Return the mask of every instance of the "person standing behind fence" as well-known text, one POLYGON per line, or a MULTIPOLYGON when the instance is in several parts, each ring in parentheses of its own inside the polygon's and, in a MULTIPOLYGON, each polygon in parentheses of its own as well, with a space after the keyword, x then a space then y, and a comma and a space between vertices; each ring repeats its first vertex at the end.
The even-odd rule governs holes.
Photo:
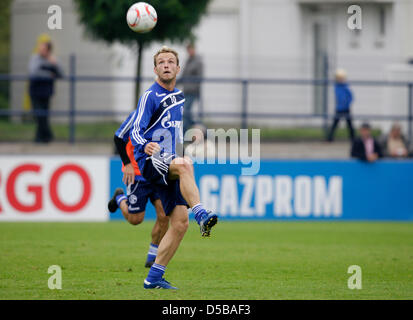
POLYGON ((332 142, 334 138, 334 133, 339 122, 341 118, 345 118, 349 132, 350 138, 352 142, 354 139, 354 131, 351 118, 350 109, 353 100, 353 96, 351 91, 346 81, 347 76, 345 70, 341 69, 337 69, 336 74, 335 92, 336 102, 336 111, 333 123, 327 138, 328 142, 332 142))
POLYGON ((29 66, 30 87, 29 92, 33 110, 37 125, 35 138, 35 142, 42 143, 47 143, 53 140, 53 135, 49 123, 49 113, 50 99, 54 92, 54 82, 56 78, 63 77, 63 73, 61 68, 58 64, 54 55, 52 55, 53 48, 51 40, 48 40, 38 43, 37 52, 30 57, 29 66))
POLYGON ((183 91, 185 95, 185 105, 183 119, 183 125, 184 133, 193 126, 194 122, 192 115, 192 108, 193 104, 196 100, 200 102, 200 90, 201 84, 199 78, 203 78, 203 63, 201 58, 196 52, 194 44, 191 43, 187 45, 187 51, 189 56, 183 69, 183 75, 180 82, 182 82, 183 86, 183 91))

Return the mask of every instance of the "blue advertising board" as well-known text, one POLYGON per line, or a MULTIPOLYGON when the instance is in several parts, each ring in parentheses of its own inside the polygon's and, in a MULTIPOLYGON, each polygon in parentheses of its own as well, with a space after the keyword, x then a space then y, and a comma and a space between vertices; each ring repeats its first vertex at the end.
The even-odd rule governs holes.
MULTIPOLYGON (((382 160, 375 163, 368 163, 352 160, 261 160, 258 175, 241 175, 241 169, 246 167, 241 164, 195 164, 196 179, 204 206, 213 210, 219 214, 221 219, 254 220, 258 219, 269 220, 413 220, 413 161, 382 160)), ((110 193, 112 194, 115 188, 122 185, 121 161, 112 158, 110 168, 110 193)), ((147 204, 146 219, 153 219, 156 217, 152 204, 147 204)), ((123 218, 119 210, 110 217, 116 219, 123 218)))

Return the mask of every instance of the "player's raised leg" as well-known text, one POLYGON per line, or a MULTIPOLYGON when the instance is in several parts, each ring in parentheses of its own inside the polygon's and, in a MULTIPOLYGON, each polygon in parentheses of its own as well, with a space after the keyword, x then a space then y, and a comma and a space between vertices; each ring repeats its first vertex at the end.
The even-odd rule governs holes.
POLYGON ((137 225, 143 222, 145 213, 145 211, 135 212, 137 213, 130 213, 129 208, 128 199, 124 192, 122 188, 117 188, 114 193, 112 198, 111 199, 108 203, 108 208, 111 213, 114 213, 118 208, 121 210, 122 214, 127 221, 131 224, 133 225, 137 225))
POLYGON ((180 185, 180 189, 182 196, 191 208, 195 216, 195 219, 200 226, 201 235, 204 237, 209 237, 212 228, 218 221, 218 217, 215 213, 205 210, 201 203, 199 190, 195 182, 193 165, 191 159, 187 157, 183 158, 175 158, 171 163, 169 167, 169 179, 179 179, 180 185))

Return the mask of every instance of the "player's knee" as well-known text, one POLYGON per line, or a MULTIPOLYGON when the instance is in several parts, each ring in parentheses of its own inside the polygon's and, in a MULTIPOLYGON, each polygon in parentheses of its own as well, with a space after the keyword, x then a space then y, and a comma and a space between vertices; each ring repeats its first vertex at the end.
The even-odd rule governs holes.
POLYGON ((129 215, 129 218, 128 219, 129 223, 135 226, 138 225, 142 223, 144 219, 144 215, 129 215))
POLYGON ((179 233, 184 234, 187 230, 189 226, 189 220, 187 219, 181 219, 175 223, 174 227, 177 231, 179 233))
POLYGON ((169 217, 164 214, 162 215, 158 215, 157 218, 158 222, 161 227, 165 227, 165 226, 167 227, 169 223, 169 217))
POLYGON ((189 223, 187 222, 183 222, 179 224, 178 223, 177 230, 180 234, 182 234, 186 233, 187 229, 188 229, 189 223))
POLYGON ((193 166, 191 162, 184 158, 180 158, 179 161, 178 163, 177 161, 178 166, 178 170, 180 175, 187 174, 192 174, 193 170, 193 166))
POLYGON ((184 156, 184 159, 188 166, 188 168, 191 172, 192 174, 194 173, 194 169, 193 162, 191 158, 187 156, 184 156))

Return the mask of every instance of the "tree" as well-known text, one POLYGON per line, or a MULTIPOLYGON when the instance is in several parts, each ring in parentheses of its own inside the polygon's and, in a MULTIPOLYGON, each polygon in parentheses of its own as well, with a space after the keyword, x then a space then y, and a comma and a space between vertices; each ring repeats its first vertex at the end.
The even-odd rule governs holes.
POLYGON ((136 85, 136 100, 139 97, 142 56, 143 48, 153 41, 161 41, 168 40, 182 42, 193 37, 192 30, 199 22, 202 15, 205 11, 210 0, 151 0, 146 2, 152 5, 157 12, 158 18, 157 25, 151 32, 143 34, 136 33, 130 30, 126 22, 126 14, 129 7, 137 0, 75 0, 80 17, 80 21, 85 25, 87 31, 92 37, 103 40, 108 43, 118 42, 130 45, 137 44, 137 66, 136 75, 138 78, 136 85))

